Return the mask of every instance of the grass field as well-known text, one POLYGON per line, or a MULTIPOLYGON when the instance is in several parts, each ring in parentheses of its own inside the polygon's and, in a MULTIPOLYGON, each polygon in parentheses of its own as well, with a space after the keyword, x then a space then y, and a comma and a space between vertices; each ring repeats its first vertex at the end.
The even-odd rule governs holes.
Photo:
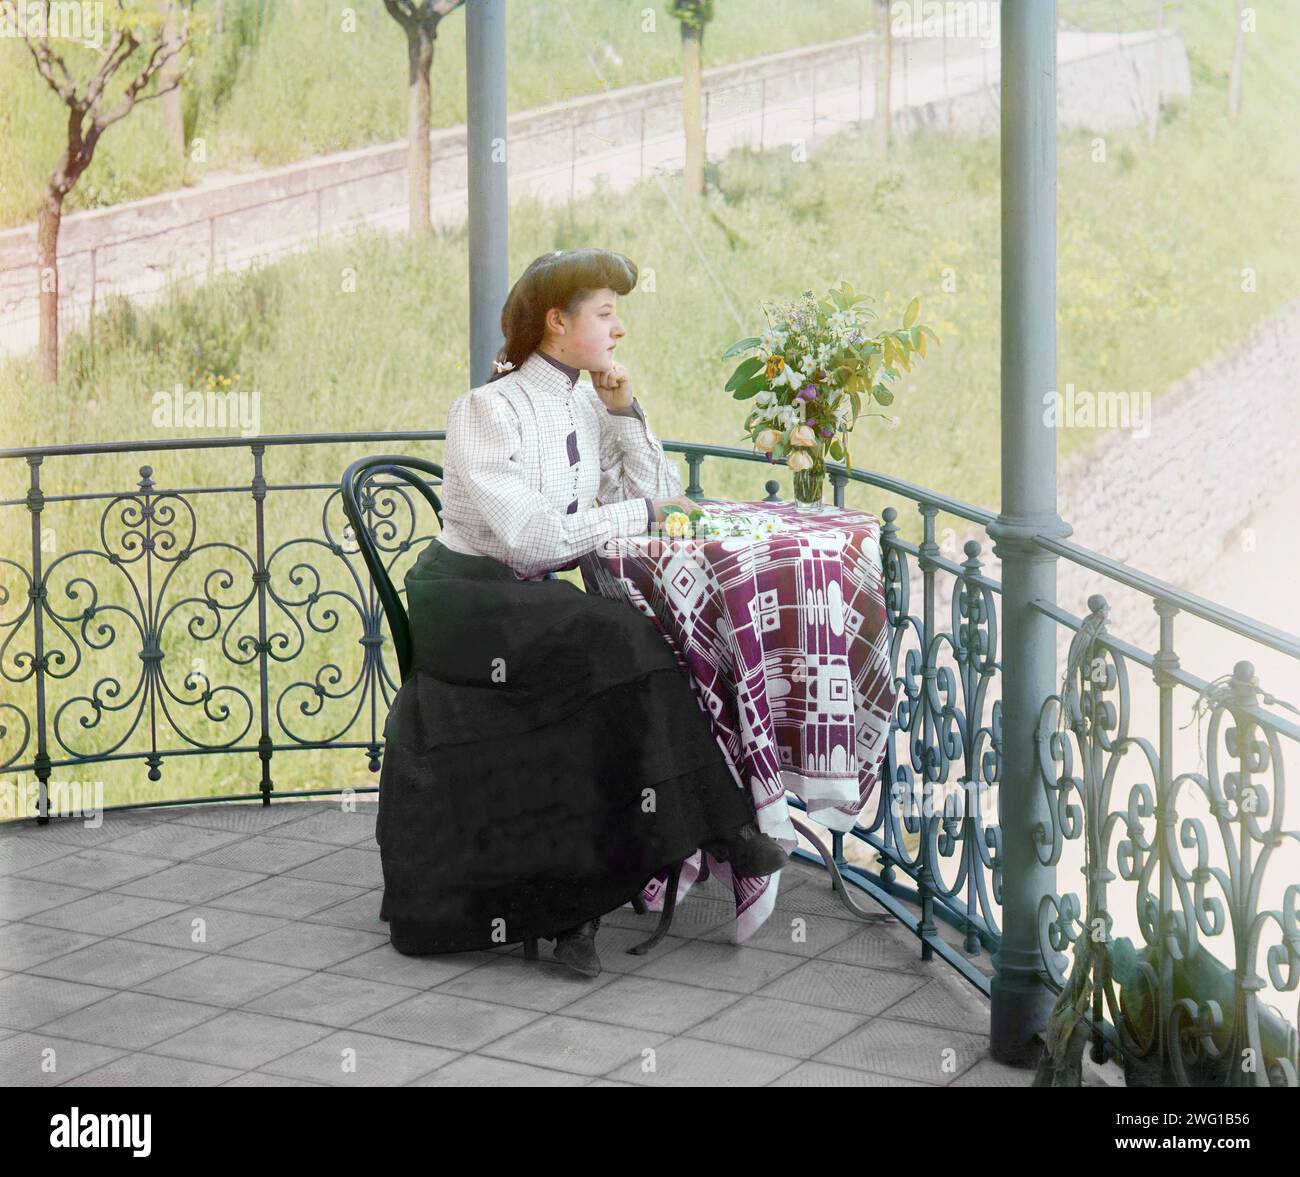
MULTIPOLYGON (((286 163, 313 155, 402 139, 406 134, 406 41, 380 0, 357 0, 355 31, 344 31, 342 6, 315 0, 227 0, 223 36, 209 32, 196 54, 194 78, 185 95, 187 138, 203 140, 201 161, 179 158, 168 150, 158 103, 146 103, 105 134, 91 167, 67 199, 67 211, 108 205, 180 187, 210 174, 286 163)), ((508 102, 513 112, 604 90, 587 63, 592 60, 612 88, 681 74, 680 26, 666 14, 664 0, 509 0, 507 27, 509 61, 508 102)), ((64 145, 66 109, 37 74, 22 41, 0 38, 0 179, 0 228, 33 220, 47 176, 64 145)), ((704 40, 705 68, 867 31, 865 0, 723 0, 704 40)), ((465 122, 465 14, 458 10, 443 20, 434 52, 432 125, 436 128, 465 122)), ((83 55, 83 68, 89 77, 90 56, 83 55)), ((197 9, 211 17, 210 3, 197 9)))
MULTIPOLYGON (((660 437, 738 445, 744 411, 721 389, 732 364, 719 358, 728 343, 763 327, 759 303, 848 280, 895 317, 914 293, 943 343, 899 390, 899 429, 868 419, 855 432, 854 462, 995 509, 998 501, 999 291, 998 147, 995 141, 924 134, 902 143, 887 168, 873 162, 866 137, 848 134, 820 142, 807 162, 794 162, 785 150, 733 154, 709 171, 713 185, 702 217, 687 230, 677 216, 675 181, 599 196, 563 210, 520 203, 512 207, 511 273, 544 250, 596 243, 623 250, 654 275, 654 291, 639 287, 620 307, 629 334, 619 350, 660 437)), ((1170 110, 1154 145, 1138 130, 1107 135, 1105 163, 1094 162, 1093 136, 1063 132, 1059 146, 1059 382, 1084 389, 1162 392, 1171 382, 1237 342, 1300 291, 1300 227, 1293 216, 1300 142, 1295 120, 1300 29, 1272 29, 1249 46, 1242 120, 1228 124, 1224 94, 1230 43, 1217 8, 1207 3, 1191 7, 1184 24, 1193 66, 1193 101, 1170 110), (1246 266, 1259 276, 1255 294, 1241 290, 1246 266)), ((212 434, 210 427, 162 433, 150 424, 153 394, 173 388, 238 387, 260 394, 262 433, 442 428, 449 403, 467 387, 467 238, 457 230, 414 250, 403 239, 367 235, 245 276, 228 276, 146 312, 117 302, 97 322, 94 349, 84 335, 69 338, 60 387, 42 390, 29 358, 0 363, 0 407, 10 445, 212 434)), ((47 495, 132 487, 146 459, 160 487, 247 486, 252 472, 247 449, 212 452, 200 463, 185 455, 47 460, 42 470, 47 495)), ((336 482, 346 460, 372 446, 267 452, 266 475, 273 482, 336 482)), ((321 494, 282 491, 267 504, 273 543, 321 535, 321 494)), ((705 463, 705 492, 723 497, 760 498, 763 479, 775 473, 789 495, 785 469, 705 463)), ((103 503, 51 505, 56 554, 99 543, 96 527, 103 503)), ((252 499, 238 492, 199 517, 203 537, 249 545, 252 499)), ((309 633, 289 681, 334 660, 348 683, 360 667, 361 647, 309 633)), ((277 757, 274 776, 283 788, 338 780, 339 756, 311 752, 277 757)), ((25 508, 0 510, 0 553, 29 562, 30 524, 25 508)), ((217 759, 197 789, 205 793, 256 779, 256 759, 217 759)), ((181 637, 167 649, 174 683, 194 656, 221 665, 210 643, 181 637)), ((158 794, 133 765, 105 767, 118 799, 158 794)), ((140 677, 129 624, 120 657, 96 659, 96 678, 114 662, 123 684, 140 677)), ((0 462, 0 499, 21 498, 30 472, 21 462, 0 462)), ((1098 430, 1061 430, 1062 455, 1094 444, 1098 430)), ((891 500, 854 487, 849 502, 878 512, 891 500)), ((165 795, 178 796, 194 773, 172 770, 165 795)), ((916 537, 915 509, 897 502, 905 535, 916 537)), ((186 571, 185 593, 202 593, 198 561, 186 571)), ((346 584, 347 573, 321 547, 313 553, 346 584)), ((87 573, 108 593, 111 577, 87 558, 87 573)), ((298 711, 296 723, 324 733, 330 723, 298 711)), ((346 774, 364 778, 361 752, 346 774)))

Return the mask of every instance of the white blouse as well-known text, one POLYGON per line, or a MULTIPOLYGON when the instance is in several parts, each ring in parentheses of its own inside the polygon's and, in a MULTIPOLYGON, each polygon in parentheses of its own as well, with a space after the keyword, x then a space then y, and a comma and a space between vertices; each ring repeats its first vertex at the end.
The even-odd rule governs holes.
POLYGON ((639 403, 617 415, 606 408, 588 379, 575 382, 536 350, 518 368, 457 398, 450 407, 443 456, 443 521, 440 541, 455 552, 493 557, 511 567, 519 579, 536 580, 548 572, 574 567, 579 558, 612 538, 646 533, 654 519, 651 499, 681 495, 681 475, 651 431, 639 403))

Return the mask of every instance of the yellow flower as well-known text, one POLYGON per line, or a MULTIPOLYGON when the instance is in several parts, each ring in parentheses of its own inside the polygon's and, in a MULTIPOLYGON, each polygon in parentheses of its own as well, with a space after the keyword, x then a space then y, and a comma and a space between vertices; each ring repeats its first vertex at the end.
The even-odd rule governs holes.
POLYGON ((780 434, 776 430, 770 429, 764 429, 756 435, 754 444, 758 450, 765 452, 771 452, 774 448, 780 434))
POLYGON ((670 512, 664 522, 664 532, 671 538, 682 538, 689 537, 691 533, 691 522, 689 516, 683 512, 670 512))
POLYGON ((816 437, 811 427, 805 424, 794 427, 790 433, 790 445, 795 446, 804 446, 808 447, 816 445, 816 437))
POLYGON ((767 362, 765 374, 768 380, 774 379, 784 368, 785 362, 782 356, 778 354, 770 356, 767 362))
POLYGON ((805 450, 799 449, 790 454, 787 460, 787 464, 790 470, 797 472, 808 470, 814 465, 814 461, 811 455, 805 450))

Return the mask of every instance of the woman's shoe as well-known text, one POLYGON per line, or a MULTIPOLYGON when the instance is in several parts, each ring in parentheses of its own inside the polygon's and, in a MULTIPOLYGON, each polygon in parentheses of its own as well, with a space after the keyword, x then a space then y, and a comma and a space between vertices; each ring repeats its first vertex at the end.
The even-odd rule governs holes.
POLYGON ((595 934, 601 919, 596 917, 573 928, 560 932, 555 939, 554 959, 564 964, 585 976, 594 977, 601 973, 601 965, 595 949, 595 934))
POLYGON ((759 877, 774 874, 786 865, 789 855, 774 839, 758 831, 757 827, 751 822, 725 840, 707 843, 702 847, 716 859, 729 863, 733 874, 739 877, 759 877))

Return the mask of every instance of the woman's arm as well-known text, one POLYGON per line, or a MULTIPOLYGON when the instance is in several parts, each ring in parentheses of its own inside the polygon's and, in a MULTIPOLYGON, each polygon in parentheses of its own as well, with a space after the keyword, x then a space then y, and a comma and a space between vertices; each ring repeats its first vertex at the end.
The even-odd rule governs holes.
POLYGON ((507 563, 522 576, 530 577, 574 561, 612 538, 645 533, 654 508, 643 495, 568 514, 561 512, 529 484, 518 458, 521 448, 521 427, 514 409, 504 397, 485 386, 471 391, 451 407, 444 450, 445 473, 449 482, 460 485, 460 494, 468 499, 507 551, 507 563))
POLYGON ((680 495, 682 491, 681 475, 676 462, 668 457, 650 429, 642 408, 635 398, 629 408, 616 412, 607 408, 593 390, 593 401, 601 429, 600 452, 601 477, 598 496, 600 501, 607 504, 623 499, 639 497, 661 498, 680 495))

